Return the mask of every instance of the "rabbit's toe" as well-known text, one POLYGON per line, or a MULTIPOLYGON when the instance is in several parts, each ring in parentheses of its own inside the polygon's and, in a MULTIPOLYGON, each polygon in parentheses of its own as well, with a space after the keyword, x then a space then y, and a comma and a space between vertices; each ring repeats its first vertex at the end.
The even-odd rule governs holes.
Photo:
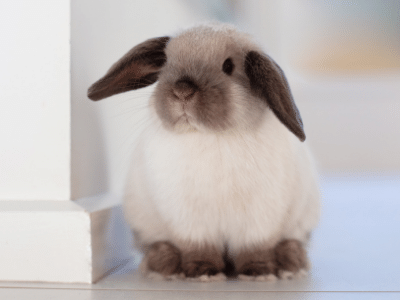
POLYGON ((192 247, 189 249, 183 250, 182 263, 182 270, 187 277, 198 277, 204 275, 215 275, 223 271, 225 264, 222 255, 222 253, 213 247, 202 247, 200 248, 192 247))
POLYGON ((256 276, 274 274, 276 269, 276 264, 275 260, 274 251, 268 248, 264 249, 260 249, 249 251, 244 251, 237 256, 236 263, 237 272, 239 275, 256 276))
POLYGON ((290 273, 295 274, 302 270, 307 269, 308 265, 307 253, 300 241, 292 239, 288 239, 282 241, 276 245, 274 249, 275 253, 277 269, 277 274, 282 278, 289 278, 291 277, 281 275, 290 273))
POLYGON ((179 273, 181 269, 181 254, 178 248, 171 243, 166 241, 161 241, 153 243, 150 247, 146 255, 148 269, 152 271, 157 272, 165 276, 171 275, 172 274, 179 273))

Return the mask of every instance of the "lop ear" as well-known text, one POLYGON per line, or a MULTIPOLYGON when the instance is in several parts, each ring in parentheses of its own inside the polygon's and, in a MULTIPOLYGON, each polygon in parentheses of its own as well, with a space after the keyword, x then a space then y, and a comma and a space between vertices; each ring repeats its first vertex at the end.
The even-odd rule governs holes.
POLYGON ((166 55, 164 51, 167 44, 170 39, 169 37, 160 37, 147 40, 133 48, 111 67, 104 77, 93 84, 88 90, 88 97, 92 100, 97 101, 116 94, 145 87, 152 84, 157 81, 159 71, 166 61, 166 55))
POLYGON ((304 141, 306 137, 304 132, 303 125, 299 111, 295 104, 287 81, 283 72, 275 62, 267 56, 256 51, 251 51, 247 53, 245 61, 245 72, 250 81, 250 86, 253 93, 265 101, 280 121, 294 134, 302 141, 304 141))

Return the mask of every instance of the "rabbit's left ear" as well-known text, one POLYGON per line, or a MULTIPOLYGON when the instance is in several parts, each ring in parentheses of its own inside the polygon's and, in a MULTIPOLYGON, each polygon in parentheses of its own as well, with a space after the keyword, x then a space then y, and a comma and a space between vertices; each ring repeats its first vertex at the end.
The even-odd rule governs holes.
POLYGON ((299 111, 295 104, 287 81, 283 72, 275 62, 267 56, 256 51, 251 51, 247 53, 245 61, 245 72, 249 79, 252 92, 260 98, 264 99, 277 117, 286 127, 302 141, 304 141, 306 137, 304 132, 303 125, 299 111))
POLYGON ((111 67, 104 77, 93 84, 88 91, 88 97, 92 100, 97 101, 111 96, 120 93, 145 87, 154 83, 157 81, 159 72, 161 68, 167 60, 164 50, 171 37, 161 37, 149 39, 134 47, 111 67))

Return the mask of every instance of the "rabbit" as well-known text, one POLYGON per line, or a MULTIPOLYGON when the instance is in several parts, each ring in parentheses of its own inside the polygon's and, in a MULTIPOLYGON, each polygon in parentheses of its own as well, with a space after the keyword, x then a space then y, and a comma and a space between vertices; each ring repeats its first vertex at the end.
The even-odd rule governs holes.
POLYGON ((149 100, 150 120, 140 136, 132 156, 132 166, 128 176, 123 206, 126 219, 133 232, 136 248, 144 254, 140 269, 146 274, 157 274, 164 277, 200 278, 223 275, 244 278, 283 278, 292 277, 309 269, 307 247, 310 234, 319 221, 320 197, 316 167, 306 143, 302 120, 294 101, 287 81, 281 68, 253 42, 252 38, 229 24, 213 23, 199 25, 183 31, 173 37, 167 36, 149 39, 134 47, 110 68, 106 75, 89 88, 88 97, 95 101, 157 83, 149 100))

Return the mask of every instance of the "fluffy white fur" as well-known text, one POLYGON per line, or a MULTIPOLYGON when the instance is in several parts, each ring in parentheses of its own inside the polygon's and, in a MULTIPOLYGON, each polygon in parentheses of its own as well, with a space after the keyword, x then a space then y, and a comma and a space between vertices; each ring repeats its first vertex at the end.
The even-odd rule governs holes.
POLYGON ((252 247, 264 243, 274 244, 283 238, 294 238, 305 242, 307 234, 315 227, 318 220, 319 205, 318 189, 312 161, 305 143, 302 143, 269 111, 261 127, 255 132, 238 131, 215 134, 196 131, 183 134, 178 134, 164 129, 156 117, 141 137, 133 157, 132 173, 130 174, 125 201, 125 212, 131 227, 139 232, 142 242, 149 244, 162 239, 178 243, 190 241, 200 243, 212 244, 222 249, 224 244, 228 244, 233 254, 244 247, 252 247))
MULTIPOLYGON (((259 245, 267 245, 274 246, 279 240, 291 238, 306 242, 308 235, 317 224, 319 215, 319 194, 316 174, 311 156, 307 147, 307 143, 303 143, 284 126, 271 111, 267 110, 260 123, 256 126, 247 120, 243 120, 245 126, 222 132, 209 132, 189 128, 185 133, 165 129, 155 111, 151 110, 152 118, 139 140, 138 145, 134 153, 124 202, 126 218, 132 228, 139 233, 141 243, 148 245, 159 240, 167 240, 179 246, 190 243, 213 245, 222 250, 226 244, 233 257, 242 249, 251 249, 259 245)), ((239 113, 247 108, 244 100, 252 96, 234 84, 231 91, 235 97, 233 105, 243 108, 234 110, 239 113)), ((251 42, 247 41, 245 36, 237 34, 236 38, 244 44, 243 49, 256 48, 251 42)), ((227 35, 235 36, 235 32, 229 27, 224 29, 227 35)), ((195 35, 196 32, 188 32, 186 36, 195 35)), ((174 49, 166 48, 167 53, 174 49)))

